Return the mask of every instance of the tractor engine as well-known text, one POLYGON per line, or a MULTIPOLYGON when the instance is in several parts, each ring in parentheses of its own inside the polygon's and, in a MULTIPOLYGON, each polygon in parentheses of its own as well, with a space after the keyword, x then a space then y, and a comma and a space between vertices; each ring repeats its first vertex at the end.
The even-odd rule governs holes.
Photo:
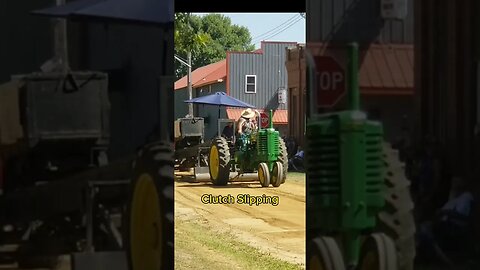
POLYGON ((236 142, 235 153, 235 164, 238 164, 242 172, 253 172, 256 168, 257 153, 256 150, 257 146, 256 133, 244 134, 246 133, 240 135, 236 142))
MULTIPOLYGON (((263 129, 259 130, 258 134, 257 151, 258 159, 264 162, 266 162, 272 166, 273 162, 277 161, 280 151, 279 140, 280 136, 278 131, 272 128, 263 129)), ((270 170, 273 168, 269 168, 270 170)))

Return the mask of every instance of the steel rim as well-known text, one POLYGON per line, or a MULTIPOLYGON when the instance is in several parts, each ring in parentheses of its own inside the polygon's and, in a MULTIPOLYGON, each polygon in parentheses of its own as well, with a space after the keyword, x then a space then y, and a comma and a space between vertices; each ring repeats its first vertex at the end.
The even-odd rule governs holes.
POLYGON ((263 164, 260 164, 258 171, 258 175, 260 183, 263 185, 265 183, 266 179, 266 175, 264 169, 263 164))
POLYGON ((159 201, 159 195, 154 181, 152 176, 148 174, 143 174, 138 179, 134 188, 134 192, 131 209, 130 230, 130 249, 133 269, 161 269, 162 236, 161 211, 159 201))

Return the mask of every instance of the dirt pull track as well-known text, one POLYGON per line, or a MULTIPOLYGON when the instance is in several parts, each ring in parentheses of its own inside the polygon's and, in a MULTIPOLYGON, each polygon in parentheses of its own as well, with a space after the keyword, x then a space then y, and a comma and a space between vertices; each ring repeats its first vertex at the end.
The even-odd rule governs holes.
POLYGON ((305 255, 305 186, 304 181, 291 181, 287 179, 286 183, 277 188, 261 188, 260 183, 230 183, 224 187, 216 187, 208 183, 194 183, 176 182, 175 189, 175 211, 177 219, 190 220, 206 224, 214 231, 227 232, 234 235, 239 240, 262 251, 269 253, 273 256, 289 262, 304 265, 305 255), (208 204, 202 203, 201 199, 204 194, 210 194, 214 197, 219 195, 224 196, 231 195, 230 200, 224 200, 230 204, 208 204), (240 194, 240 199, 244 199, 249 196, 270 197, 269 199, 263 199, 264 204, 254 205, 244 204, 238 201, 240 194), (275 199, 271 200, 272 196, 278 196, 278 206, 273 206, 275 199))

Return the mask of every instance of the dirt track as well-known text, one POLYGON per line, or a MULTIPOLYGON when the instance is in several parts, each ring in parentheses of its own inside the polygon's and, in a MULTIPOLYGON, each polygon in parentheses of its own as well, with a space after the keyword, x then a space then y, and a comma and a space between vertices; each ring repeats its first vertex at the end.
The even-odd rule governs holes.
POLYGON ((231 183, 225 187, 216 187, 208 183, 189 183, 177 181, 175 185, 175 207, 176 219, 187 220, 193 220, 208 226, 212 231, 227 232, 235 236, 238 240, 278 258, 293 263, 304 265, 305 251, 305 183, 303 177, 296 175, 293 181, 290 174, 286 182, 278 188, 262 188, 258 182, 244 183, 231 183), (238 194, 248 194, 252 196, 278 196, 279 202, 277 206, 270 204, 251 205, 245 204, 239 204, 237 198, 238 194), (220 195, 225 196, 229 194, 233 196, 234 204, 208 204, 202 203, 201 198, 205 194, 220 195))

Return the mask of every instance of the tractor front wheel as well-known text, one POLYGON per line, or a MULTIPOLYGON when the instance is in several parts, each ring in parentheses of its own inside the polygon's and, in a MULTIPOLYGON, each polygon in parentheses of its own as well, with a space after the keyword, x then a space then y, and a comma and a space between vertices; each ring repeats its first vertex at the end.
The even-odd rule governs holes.
POLYGON ((215 185, 222 186, 227 185, 229 179, 230 173, 230 169, 229 165, 230 161, 230 152, 229 148, 228 143, 225 138, 221 137, 216 137, 213 141, 210 148, 209 157, 209 170, 211 182, 215 185))
POLYGON ((258 171, 258 176, 260 183, 262 186, 263 187, 268 187, 270 184, 270 174, 269 169, 267 164, 262 162, 262 163, 259 164, 258 171))
POLYGON ((271 178, 271 184, 275 187, 279 187, 282 183, 284 174, 283 169, 283 165, 282 163, 277 161, 277 162, 274 163, 271 178))
POLYGON ((173 221, 173 170, 174 164, 173 147, 170 143, 157 142, 144 147, 138 152, 138 156, 133 164, 133 178, 131 184, 131 190, 126 219, 126 251, 129 264, 129 269, 133 270, 156 269, 169 269, 173 268, 173 221))
POLYGON ((337 243, 334 238, 328 237, 317 237, 311 242, 310 247, 307 251, 307 270, 346 270, 345 265, 342 254, 337 243))
POLYGON ((397 270, 397 257, 395 245, 392 239, 382 233, 375 233, 368 237, 364 244, 363 244, 360 257, 360 261, 357 268, 359 270, 397 270))

